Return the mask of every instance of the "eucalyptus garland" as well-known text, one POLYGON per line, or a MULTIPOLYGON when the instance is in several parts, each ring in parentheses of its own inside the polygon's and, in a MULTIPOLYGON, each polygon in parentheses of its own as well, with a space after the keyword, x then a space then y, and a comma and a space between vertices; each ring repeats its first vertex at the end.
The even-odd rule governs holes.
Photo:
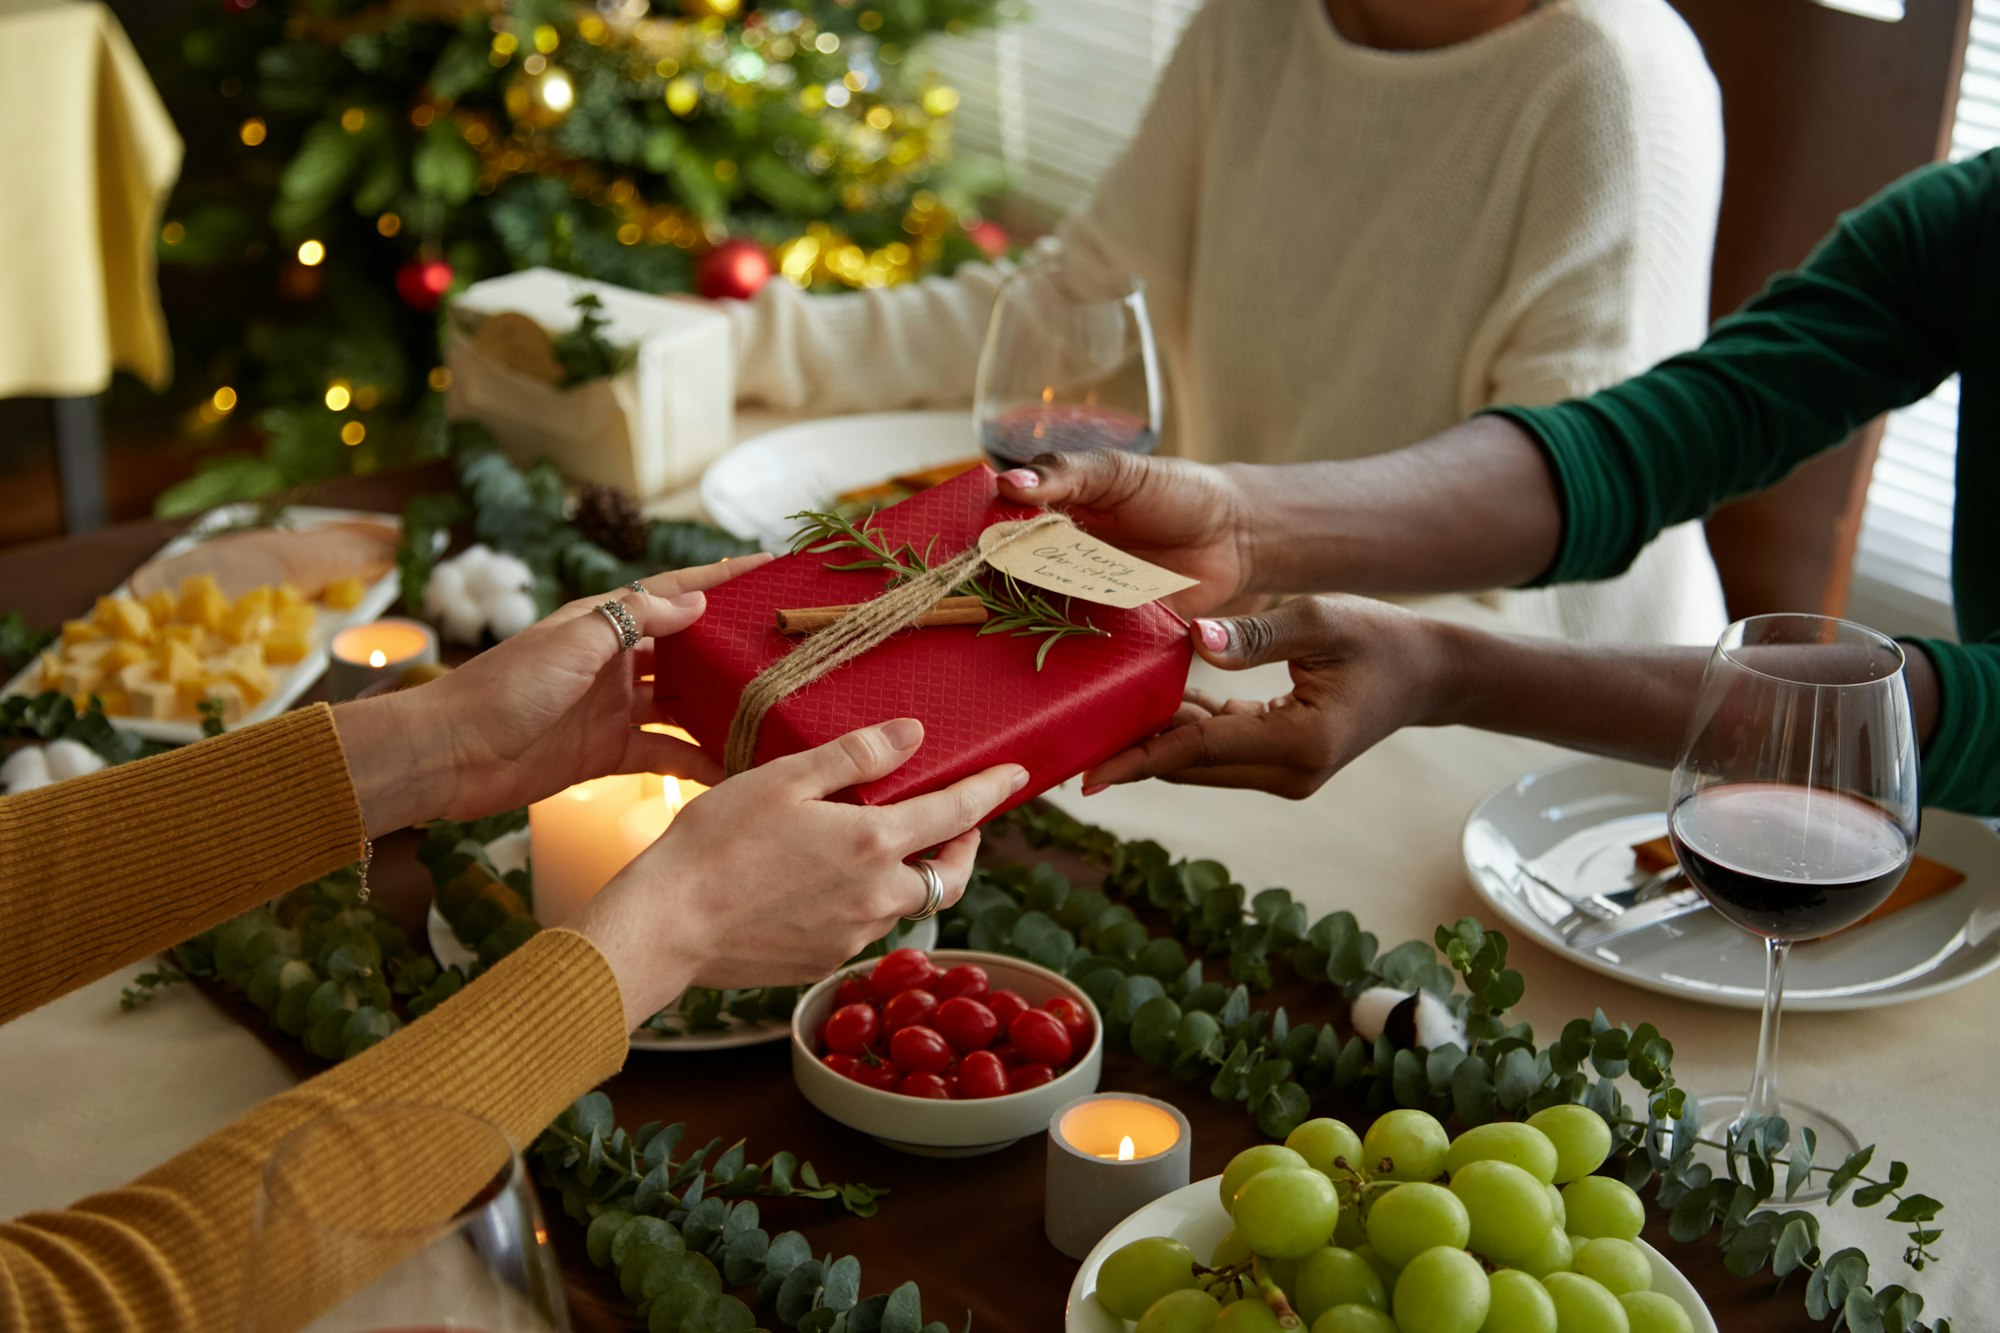
POLYGON ((583 536, 565 516, 564 485, 559 473, 546 460, 521 469, 499 452, 486 428, 468 420, 448 425, 449 450, 458 473, 454 489, 413 498, 405 509, 398 563, 403 600, 411 609, 423 606, 423 590, 436 560, 435 536, 469 520, 474 540, 523 560, 534 575, 531 591, 544 616, 569 599, 606 592, 660 570, 681 568, 752 553, 758 546, 702 522, 657 519, 647 525, 644 560, 630 563, 583 536))
POLYGON ((1612 1125, 1625 1181, 1637 1190, 1655 1179, 1673 1238, 1687 1244, 1718 1228, 1726 1269, 1739 1276, 1805 1272, 1807 1313, 1858 1333, 1951 1333, 1949 1320, 1921 1321, 1922 1296, 1897 1284, 1871 1289, 1868 1257, 1853 1247, 1823 1255, 1815 1213, 1762 1207, 1780 1197, 1789 1204, 1814 1177, 1824 1177, 1831 1204, 1844 1196, 1863 1209, 1892 1201, 1889 1219, 1912 1226, 1903 1261, 1919 1272, 1934 1258, 1941 1202, 1906 1189, 1908 1166, 1892 1160, 1883 1178, 1869 1176, 1872 1144, 1832 1166, 1814 1163, 1812 1134, 1788 1154, 1789 1126, 1774 1117, 1727 1144, 1701 1138, 1698 1119, 1672 1078, 1672 1045, 1650 1024, 1614 1025, 1600 1012, 1568 1022, 1556 1042, 1538 1049, 1528 1024, 1508 1024, 1505 1013, 1526 992, 1521 974, 1506 967, 1506 939, 1469 918, 1378 955, 1376 938, 1342 910, 1308 926, 1306 908, 1279 887, 1251 896, 1215 861, 1176 859, 1154 841, 1126 841, 1050 807, 1020 807, 995 823, 1036 847, 1057 847, 1104 871, 1101 888, 1079 887, 1044 863, 983 869, 940 929, 945 943, 1013 954, 1062 972, 1087 990, 1103 1015, 1106 1039, 1187 1081, 1207 1080, 1213 1097, 1244 1103, 1267 1135, 1280 1138, 1309 1116, 1314 1099, 1335 1089, 1363 1097, 1372 1110, 1415 1106, 1474 1125, 1571 1101, 1592 1107, 1612 1125), (1282 1008, 1253 1010, 1250 993, 1271 988, 1275 963, 1309 985, 1325 981, 1349 999, 1374 986, 1430 991, 1463 1021, 1470 1047, 1400 1048, 1389 1038, 1340 1040, 1332 1024, 1293 1023, 1282 1008), (1150 935, 1127 903, 1136 901, 1165 916, 1172 937, 1150 935), (1643 1117, 1626 1106, 1615 1081, 1629 1075, 1647 1094, 1643 1117), (1234 987, 1206 980, 1202 958, 1222 959, 1234 987), (1722 1175, 1695 1155, 1703 1146, 1721 1153, 1722 1175))

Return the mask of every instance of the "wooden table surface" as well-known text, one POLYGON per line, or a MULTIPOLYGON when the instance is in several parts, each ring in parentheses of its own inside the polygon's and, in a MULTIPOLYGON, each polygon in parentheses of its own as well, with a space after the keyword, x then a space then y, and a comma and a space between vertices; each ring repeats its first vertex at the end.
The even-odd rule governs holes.
MULTIPOLYGON (((682 1054, 635 1052, 624 1071, 605 1085, 622 1124, 685 1120, 695 1136, 743 1137, 757 1159, 784 1148, 812 1161, 827 1180, 863 1181, 892 1190, 874 1219, 849 1218, 832 1205, 795 1201, 766 1206, 767 1228, 800 1228, 819 1251, 858 1255, 867 1292, 917 1280, 929 1319, 1005 1333, 1055 1330, 1075 1267, 1042 1237, 1043 1139, 1031 1139, 982 1158, 940 1162, 897 1154, 817 1113, 793 1087, 785 1043, 729 1051, 682 1054)), ((1365 775, 1301 805, 1247 794, 1136 787, 1087 802, 1059 795, 1058 802, 1125 835, 1158 837, 1178 853, 1221 856, 1254 889, 1284 878, 1316 914, 1345 904, 1391 944, 1401 926, 1478 911, 1456 865, 1455 830, 1474 794, 1560 752, 1518 741, 1455 731, 1405 734, 1386 743, 1350 771, 1365 775), (1300 865, 1325 865, 1330 839, 1348 872, 1336 885, 1307 886, 1300 865), (1406 892, 1383 892, 1388 867, 1406 873, 1406 892), (1279 846, 1270 829, 1290 830, 1294 847, 1279 846)), ((1755 1017, 1636 993, 1526 946, 1514 960, 1529 976, 1529 1014, 1545 1026, 1600 1004, 1617 1019, 1651 1018, 1676 1040, 1679 1065, 1733 1085, 1746 1076, 1755 1017)), ((0 606, 48 624, 79 613, 160 545, 174 526, 147 521, 0 553, 0 606)), ((1656 1215, 1646 1233, 1696 1282, 1725 1331, 1808 1330, 1799 1281, 1739 1280, 1725 1272, 1713 1242, 1675 1246, 1656 1215)), ((1181 1085, 1127 1056, 1107 1055, 1103 1086, 1172 1099, 1193 1124, 1195 1177, 1211 1174, 1260 1135, 1240 1108, 1215 1102, 1201 1085, 1181 1085)), ((629 1305, 580 1259, 580 1231, 558 1216, 551 1227, 571 1278, 577 1329, 637 1328, 629 1305)), ((431 886, 413 856, 413 837, 384 841, 374 877, 382 902, 420 939, 431 886)), ((1897 1150, 1912 1159, 1913 1183, 1953 1204, 1946 1223, 1992 1225, 1981 1181, 1943 1179, 1947 1162, 1897 1150)), ((357 508, 399 509, 406 496, 448 480, 435 466, 416 474, 342 482, 314 499, 357 508)), ((1837 1041, 1797 1040, 1791 1068, 1837 1084, 1871 1076, 1865 1061, 1828 1058, 1857 1038, 1850 1016, 1798 1016, 1850 1027, 1837 1041)), ((1948 1242, 1954 1310, 1933 1304, 1931 1313, 1974 1315, 1967 1297, 1991 1300, 2000 1285, 1973 1257, 1977 1245, 1948 1242)), ((240 1020, 300 1075, 314 1062, 245 1007, 224 1002, 213 1011, 216 1025, 240 1020)), ((1315 994, 1278 994, 1302 1020, 1331 1018, 1338 998, 1323 986, 1315 994)), ((1907 1279, 1879 1229, 1864 1234, 1880 1282, 1907 1279)), ((146 1115, 172 1115, 173 1089, 148 1088, 146 1115)), ((1877 1120, 1859 1125, 1864 1138, 1898 1136, 1898 1125, 1877 1120)), ((1364 1109, 1334 1102, 1325 1111, 1364 1124, 1364 1109)), ((9 1073, 7 1040, 0 1034, 0 1084, 9 1073)), ((183 993, 155 1005, 209 1003, 183 993)), ((9 1129, 0 1106, 0 1142, 9 1129)))

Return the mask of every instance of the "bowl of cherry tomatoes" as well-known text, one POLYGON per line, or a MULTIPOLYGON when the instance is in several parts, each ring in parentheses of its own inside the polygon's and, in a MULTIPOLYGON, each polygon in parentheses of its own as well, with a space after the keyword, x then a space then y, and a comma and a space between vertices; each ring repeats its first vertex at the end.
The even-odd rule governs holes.
POLYGON ((970 1156, 990 1152, 1045 1130, 1055 1109, 1097 1089, 1102 1063, 1101 1017, 1082 989, 1050 969, 1003 955, 972 951, 903 949, 830 977, 806 992, 793 1011, 792 1050, 795 1080, 807 1099, 823 1113, 896 1149, 928 1157, 970 1156))

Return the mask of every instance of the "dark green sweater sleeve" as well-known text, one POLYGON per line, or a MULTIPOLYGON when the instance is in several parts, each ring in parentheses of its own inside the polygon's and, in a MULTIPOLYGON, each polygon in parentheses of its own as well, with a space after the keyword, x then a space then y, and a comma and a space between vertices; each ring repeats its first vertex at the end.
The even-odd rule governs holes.
POLYGON ((1844 218, 1801 269, 1778 277, 1742 310, 1718 323, 1702 346, 1591 397, 1546 407, 1493 409, 1530 431, 1548 452, 1556 474, 1564 524, 1562 547, 1545 583, 1598 579, 1614 576, 1664 527, 1703 516, 1723 501, 1770 486, 1799 464, 1839 443, 1872 417, 1923 398, 1954 370, 1966 312, 1966 275, 1978 245, 1994 162, 1984 157, 1919 170, 1844 218))
MULTIPOLYGON (((1718 323, 1702 346, 1595 396, 1538 409, 1507 407, 1493 410, 1530 431, 1551 459, 1562 509, 1563 539, 1547 583, 1607 578, 1623 570, 1651 538, 1668 525, 1703 516, 1728 499, 1768 487, 1802 462, 1838 444, 1870 418, 1921 399, 1957 368, 1966 329, 1976 256, 1986 235, 2000 164, 1991 154, 1917 171, 1845 217, 1800 269, 1780 276, 1742 310, 1718 323)), ((1940 715, 1924 758, 1925 803, 1986 814, 2000 813, 2000 642, 1924 642, 1940 682, 1940 715)), ((1991 448, 1983 438, 1960 447, 1991 448)))

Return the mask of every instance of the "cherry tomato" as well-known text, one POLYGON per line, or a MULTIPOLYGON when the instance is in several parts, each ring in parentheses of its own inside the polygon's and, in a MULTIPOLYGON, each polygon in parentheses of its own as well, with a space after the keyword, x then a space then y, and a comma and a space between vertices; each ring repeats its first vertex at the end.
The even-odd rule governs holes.
POLYGON ((939 1008, 938 1000, 928 990, 911 989, 897 993, 884 1002, 881 1008, 882 1031, 891 1034, 907 1026, 930 1023, 933 1015, 939 1008))
POLYGON ((943 1076, 949 1099, 956 1100, 963 1098, 963 1094, 960 1077, 954 1071, 943 1076))
POLYGON ((989 977, 985 970, 977 965, 962 964, 945 971, 932 988, 941 1000, 960 997, 982 1001, 987 995, 990 987, 989 977))
POLYGON ((990 1046, 999 1035, 1000 1025, 992 1010, 978 1000, 955 996, 939 1005, 930 1021, 932 1026, 960 1053, 981 1051, 990 1046))
POLYGON ((836 992, 835 1006, 840 1007, 856 1003, 868 1003, 874 998, 867 979, 859 975, 849 974, 843 978, 836 992))
POLYGON ((1022 1091, 1046 1085, 1054 1079, 1054 1072, 1048 1064, 1033 1063, 1021 1065, 1011 1070, 1009 1075, 1011 1090, 1022 1091))
POLYGON ((878 1060, 857 1060, 853 1070, 848 1076, 857 1083, 886 1092, 895 1091, 902 1075, 892 1064, 878 1060))
POLYGON ((1056 1017, 1070 1034, 1073 1048, 1079 1050, 1087 1048, 1092 1034, 1092 1021, 1084 1006, 1068 996, 1057 996, 1044 1003, 1041 1007, 1043 1011, 1056 1017))
POLYGON ((914 1072, 903 1075, 895 1090, 903 1095, 936 1100, 949 1100, 952 1096, 945 1080, 936 1073, 914 1072))
POLYGON ((877 999, 886 1000, 896 994, 910 989, 928 986, 936 975, 936 971, 926 955, 916 949, 898 949, 885 956, 876 966, 869 980, 870 987, 877 999))
POLYGON ((962 1095, 969 1100, 1006 1095, 1010 1091, 1008 1075, 997 1056, 989 1051, 976 1051, 964 1057, 959 1075, 962 1095))
POLYGON ((877 1011, 868 1004, 851 1004, 835 1010, 825 1025, 825 1041, 831 1050, 850 1055, 858 1055, 875 1041, 880 1027, 877 1011))
POLYGON ((990 991, 984 1002, 996 1017, 1003 1032, 1010 1030, 1014 1019, 1031 1008, 1027 1001, 1017 993, 1007 990, 990 991))
POLYGON ((1072 1053, 1072 1042, 1068 1031, 1056 1017, 1044 1011, 1031 1010, 1014 1019, 1008 1030, 1011 1042, 1029 1061, 1059 1067, 1070 1060, 1072 1053))
POLYGON ((953 1057, 950 1046, 938 1032, 928 1026, 914 1025, 899 1030, 890 1036, 889 1049, 894 1063, 904 1072, 942 1073, 951 1065, 953 1057))
POLYGON ((853 1079, 855 1069, 859 1062, 853 1055, 835 1052, 824 1056, 822 1062, 829 1069, 843 1077, 853 1079))

